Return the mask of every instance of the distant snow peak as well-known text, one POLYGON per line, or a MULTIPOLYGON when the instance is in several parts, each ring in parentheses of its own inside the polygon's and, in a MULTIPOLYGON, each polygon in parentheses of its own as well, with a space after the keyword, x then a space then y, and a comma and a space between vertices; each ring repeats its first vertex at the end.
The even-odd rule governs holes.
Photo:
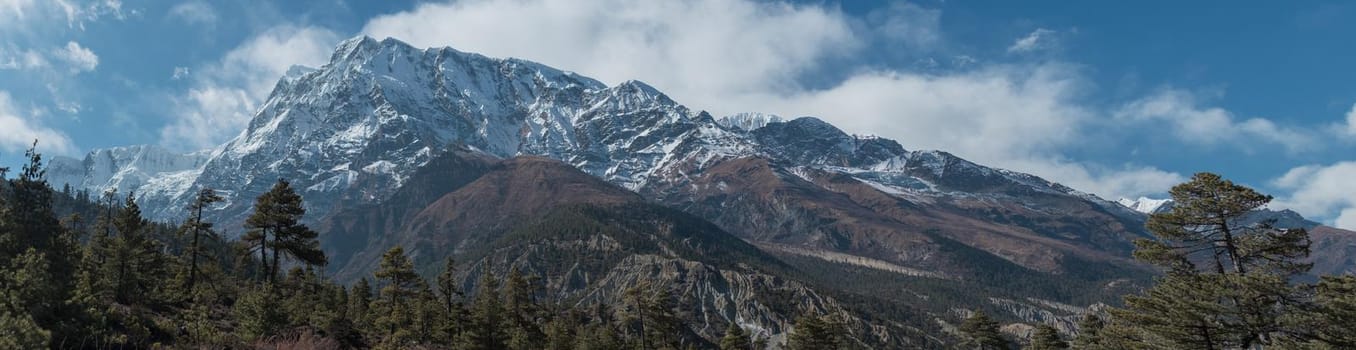
POLYGON ((1117 202, 1119 204, 1141 213, 1148 214, 1152 214, 1156 213, 1166 205, 1173 201, 1170 199, 1152 199, 1145 197, 1141 197, 1137 199, 1120 198, 1117 202))
POLYGON ((746 132, 761 128, 771 123, 779 123, 784 121, 782 117, 772 114, 747 112, 722 117, 716 121, 721 126, 731 129, 746 132))

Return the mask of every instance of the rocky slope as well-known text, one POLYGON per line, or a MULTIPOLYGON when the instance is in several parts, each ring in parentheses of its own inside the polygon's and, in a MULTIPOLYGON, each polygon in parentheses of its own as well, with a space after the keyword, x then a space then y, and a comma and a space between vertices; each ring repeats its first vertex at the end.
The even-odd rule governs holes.
POLYGON ((470 290, 486 270, 502 276, 512 267, 539 278, 549 300, 588 308, 594 305, 619 305, 622 291, 646 283, 671 296, 692 336, 715 343, 729 322, 736 322, 775 341, 782 341, 795 317, 808 313, 840 314, 850 325, 856 340, 876 347, 933 344, 921 329, 871 322, 867 314, 803 283, 794 270, 777 259, 699 218, 649 203, 635 193, 589 175, 558 161, 529 155, 498 161, 473 151, 461 150, 443 153, 410 179, 391 199, 379 204, 341 210, 319 224, 327 250, 345 252, 335 256, 335 277, 347 281, 372 273, 387 247, 402 245, 423 272, 436 273, 444 257, 452 256, 462 263, 461 283, 470 290), (436 186, 452 186, 443 196, 414 198, 410 195, 433 193, 436 186), (391 223, 372 232, 355 225, 366 222, 391 223), (361 246, 340 248, 357 242, 367 242, 361 246))

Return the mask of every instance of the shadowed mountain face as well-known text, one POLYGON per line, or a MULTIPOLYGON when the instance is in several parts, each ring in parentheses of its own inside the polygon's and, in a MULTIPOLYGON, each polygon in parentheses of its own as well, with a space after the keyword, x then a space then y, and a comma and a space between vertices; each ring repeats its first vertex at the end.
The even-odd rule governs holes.
MULTIPOLYGON (((459 276, 467 289, 474 289, 479 276, 488 271, 502 276, 512 267, 539 278, 546 298, 571 305, 614 305, 621 302, 622 292, 643 282, 662 287, 673 295, 688 325, 707 325, 687 328, 691 337, 715 343, 729 322, 738 322, 774 339, 782 339, 796 316, 809 312, 842 314, 854 330, 856 339, 873 344, 897 346, 934 344, 923 335, 936 330, 913 327, 873 325, 858 305, 845 304, 801 281, 809 279, 790 266, 701 218, 647 202, 635 193, 589 175, 559 161, 530 156, 499 160, 466 151, 452 151, 434 159, 388 200, 380 204, 340 210, 319 223, 327 251, 335 251, 335 278, 350 281, 372 274, 387 247, 404 246, 420 270, 436 274, 445 257, 454 257, 463 266, 459 276), (441 197, 427 195, 442 191, 441 197)), ((923 316, 911 323, 924 323, 923 316)))

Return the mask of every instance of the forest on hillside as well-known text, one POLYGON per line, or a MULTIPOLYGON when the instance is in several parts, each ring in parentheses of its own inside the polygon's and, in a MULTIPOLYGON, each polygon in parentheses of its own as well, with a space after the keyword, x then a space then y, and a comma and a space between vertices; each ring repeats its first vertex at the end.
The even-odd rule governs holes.
MULTIPOLYGON (((304 224, 304 199, 283 179, 255 200, 245 236, 225 238, 201 214, 221 198, 210 189, 200 190, 180 225, 152 222, 142 216, 135 193, 90 193, 65 187, 55 191, 45 180, 41 155, 30 149, 27 163, 13 172, 0 168, 0 344, 3 349, 223 348, 542 349, 840 349, 872 346, 852 339, 840 320, 830 315, 800 314, 785 342, 772 342, 733 322, 715 342, 697 336, 683 320, 684 309, 666 286, 642 282, 625 290, 621 305, 580 307, 544 298, 538 278, 512 269, 503 274, 483 273, 470 291, 454 277, 459 265, 449 257, 434 276, 421 275, 402 247, 389 247, 375 272, 351 285, 338 284, 323 273, 328 260, 317 239, 319 234, 304 224)), ((953 329, 937 335, 959 349, 1241 349, 1249 348, 1356 349, 1356 275, 1307 277, 1308 235, 1304 230, 1274 228, 1266 224, 1239 227, 1236 218, 1269 202, 1271 197, 1204 172, 1171 190, 1177 205, 1171 212, 1152 215, 1147 226, 1157 239, 1138 241, 1135 257, 1162 270, 1152 287, 1125 297, 1122 305, 1086 315, 1076 334, 1063 334, 1049 325, 1037 325, 1029 337, 1014 337, 983 311, 972 312, 953 329)))

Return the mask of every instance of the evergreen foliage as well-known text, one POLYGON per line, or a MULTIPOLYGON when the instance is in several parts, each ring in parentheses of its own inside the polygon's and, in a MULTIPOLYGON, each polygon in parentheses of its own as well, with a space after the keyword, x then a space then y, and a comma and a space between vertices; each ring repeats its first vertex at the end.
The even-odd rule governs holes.
POLYGON ((1004 350, 1009 348, 1009 343, 1001 334, 998 323, 981 310, 975 310, 970 317, 966 318, 959 328, 960 331, 965 338, 965 342, 970 348, 982 350, 1004 350))
POLYGON ((1041 324, 1036 326, 1031 342, 1025 349, 1030 350, 1050 350, 1067 349, 1071 346, 1060 336, 1057 329, 1047 324, 1041 324))
POLYGON ((845 334, 838 323, 826 316, 803 316, 798 318, 788 340, 787 348, 793 350, 841 349, 846 345, 843 338, 845 334))
POLYGON ((720 342, 720 350, 749 350, 752 346, 752 340, 746 331, 735 322, 731 322, 720 342))
POLYGON ((1103 331, 1115 334, 1115 338, 1101 337, 1105 346, 1154 347, 1208 349, 1250 348, 1297 342, 1309 337, 1296 329, 1290 320, 1307 307, 1305 287, 1292 283, 1311 266, 1303 262, 1309 253, 1308 233, 1302 229, 1281 229, 1273 227, 1273 222, 1247 223, 1245 216, 1269 203, 1273 198, 1209 173, 1199 173, 1188 182, 1173 187, 1171 191, 1175 204, 1170 212, 1150 215, 1147 227, 1156 239, 1136 241, 1135 258, 1160 266, 1166 272, 1152 288, 1139 295, 1125 296, 1125 309, 1112 309, 1113 322, 1103 331))

